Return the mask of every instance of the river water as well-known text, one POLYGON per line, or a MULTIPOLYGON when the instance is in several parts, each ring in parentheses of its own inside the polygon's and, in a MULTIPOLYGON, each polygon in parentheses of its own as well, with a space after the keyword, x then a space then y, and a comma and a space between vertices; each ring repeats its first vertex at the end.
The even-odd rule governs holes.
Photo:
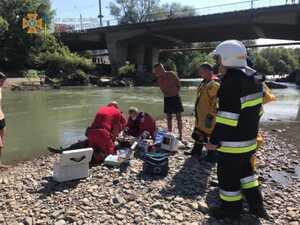
MULTIPOLYGON (((112 100, 117 100, 125 113, 130 106, 136 106, 142 110, 148 112, 158 119, 162 114, 162 109, 163 100, 160 92, 157 87, 116 88, 86 88, 76 88, 61 90, 45 90, 30 92, 18 92, 4 91, 3 96, 3 108, 6 114, 7 126, 7 135, 5 148, 3 156, 4 163, 12 164, 19 161, 31 159, 47 152, 46 148, 49 145, 57 146, 70 144, 79 139, 84 138, 85 129, 89 124, 93 118, 95 113, 100 105, 106 104, 112 100)), ((276 102, 268 104, 265 108, 264 120, 274 119, 287 121, 294 120, 300 121, 300 90, 291 85, 288 89, 278 90, 272 92, 279 98, 276 102)), ((196 87, 184 87, 181 93, 183 100, 186 114, 191 114, 194 106, 196 87)))

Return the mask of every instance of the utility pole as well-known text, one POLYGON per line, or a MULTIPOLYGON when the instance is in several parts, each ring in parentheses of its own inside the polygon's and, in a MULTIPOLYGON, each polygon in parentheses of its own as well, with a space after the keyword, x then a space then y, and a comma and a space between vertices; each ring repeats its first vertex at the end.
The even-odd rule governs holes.
POLYGON ((99 15, 98 15, 100 26, 101 28, 103 26, 102 19, 103 18, 102 11, 102 0, 99 0, 99 15))
POLYGON ((83 29, 83 21, 82 14, 80 14, 80 22, 81 32, 83 29))
POLYGON ((251 0, 251 9, 255 8, 254 7, 254 0, 251 0))

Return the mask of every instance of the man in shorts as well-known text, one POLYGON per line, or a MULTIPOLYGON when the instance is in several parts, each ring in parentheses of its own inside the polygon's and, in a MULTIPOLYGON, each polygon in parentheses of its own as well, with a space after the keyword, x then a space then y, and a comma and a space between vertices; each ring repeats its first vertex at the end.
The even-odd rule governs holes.
POLYGON ((170 71, 166 71, 163 65, 161 64, 156 64, 154 67, 154 72, 158 79, 158 83, 161 90, 164 96, 164 112, 167 116, 167 120, 168 130, 170 132, 172 132, 172 115, 175 114, 176 116, 178 126, 179 134, 179 139, 182 140, 182 118, 181 113, 184 111, 180 95, 179 94, 181 85, 180 81, 178 77, 174 72, 170 71))
POLYGON ((5 116, 2 110, 2 88, 5 82, 6 78, 6 76, 2 73, 0 71, 0 169, 3 168, 7 167, 6 166, 2 164, 2 152, 4 145, 5 127, 6 127, 5 120, 5 116))

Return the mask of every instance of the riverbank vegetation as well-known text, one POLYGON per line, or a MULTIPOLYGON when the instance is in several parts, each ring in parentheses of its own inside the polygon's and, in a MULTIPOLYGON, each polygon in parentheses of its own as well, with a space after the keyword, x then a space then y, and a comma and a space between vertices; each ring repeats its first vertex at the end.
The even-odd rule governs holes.
POLYGON ((86 83, 88 79, 87 73, 94 69, 94 65, 90 59, 81 56, 76 53, 72 53, 69 49, 59 42, 54 33, 48 32, 51 28, 52 21, 54 13, 49 0, 30 0, 26 1, 12 0, 4 0, 0 2, 0 70, 5 71, 9 74, 26 74, 28 70, 36 70, 36 76, 43 75, 61 82, 66 85, 71 84, 76 84, 80 85, 86 83), (27 29, 22 28, 23 19, 26 19, 29 12, 38 14, 38 19, 43 19, 43 29, 40 29, 38 33, 29 34, 27 29))
MULTIPOLYGON (((261 74, 266 75, 271 75, 275 74, 280 75, 289 74, 300 68, 300 48, 287 48, 279 47, 277 48, 251 49, 249 52, 250 60, 253 65, 250 65, 254 68, 261 74)), ((200 63, 206 62, 213 63, 212 55, 208 52, 199 51, 185 52, 177 51, 179 52, 162 52, 160 55, 160 60, 168 69, 176 71, 180 77, 185 78, 193 78, 198 77, 197 72, 197 68, 200 63)))

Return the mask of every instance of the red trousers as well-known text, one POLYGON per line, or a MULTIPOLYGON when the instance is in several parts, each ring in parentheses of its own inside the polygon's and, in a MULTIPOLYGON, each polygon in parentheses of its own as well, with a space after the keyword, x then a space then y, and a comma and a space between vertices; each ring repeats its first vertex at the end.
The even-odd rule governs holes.
POLYGON ((106 156, 110 154, 114 154, 116 153, 115 146, 112 136, 110 132, 104 129, 91 129, 87 132, 88 142, 89 146, 94 149, 94 157, 97 162, 99 162, 103 161, 106 156))

